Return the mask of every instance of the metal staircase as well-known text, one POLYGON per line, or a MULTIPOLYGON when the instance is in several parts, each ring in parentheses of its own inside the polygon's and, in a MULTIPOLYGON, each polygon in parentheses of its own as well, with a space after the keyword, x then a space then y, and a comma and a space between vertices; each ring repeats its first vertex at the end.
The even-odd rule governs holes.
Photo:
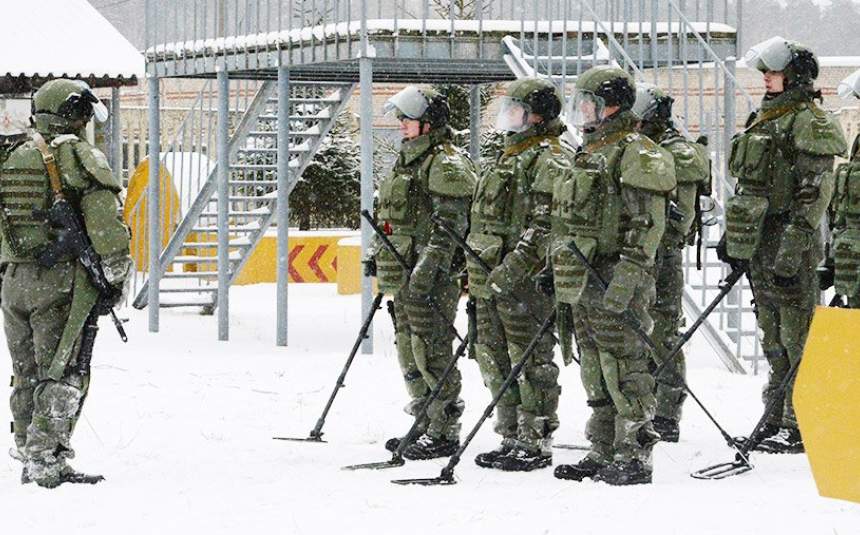
MULTIPOLYGON (((229 192, 229 281, 232 285, 274 219, 277 190, 277 130, 278 100, 275 82, 262 82, 233 129, 228 146, 230 166, 228 178, 229 192)), ((159 258, 160 279, 160 307, 198 306, 208 314, 214 310, 218 291, 216 258, 217 252, 217 165, 211 165, 205 180, 188 206, 159 258)), ((355 84, 348 82, 293 81, 290 85, 289 113, 290 151, 290 173, 289 192, 295 186, 305 169, 311 162, 351 97, 355 84)), ((137 290, 133 305, 141 309, 147 305, 148 279, 137 290)), ((183 144, 172 143, 171 149, 181 153, 183 144)))

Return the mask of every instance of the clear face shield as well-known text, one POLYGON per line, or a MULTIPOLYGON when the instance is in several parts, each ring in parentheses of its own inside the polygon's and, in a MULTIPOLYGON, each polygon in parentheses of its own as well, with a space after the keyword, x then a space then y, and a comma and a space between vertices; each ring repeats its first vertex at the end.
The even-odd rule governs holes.
POLYGON ((776 36, 757 44, 750 48, 744 57, 748 66, 755 68, 761 71, 783 71, 788 65, 792 58, 792 54, 789 43, 787 40, 779 36, 776 36))
POLYGON ((860 70, 857 70, 840 82, 840 83, 837 87, 837 94, 843 99, 848 99, 852 97, 860 98, 860 70))
POLYGON ((577 91, 568 109, 568 123, 581 130, 585 130, 589 128, 594 127, 602 120, 605 107, 605 102, 603 98, 588 91, 577 91))
POLYGON ((647 121, 653 115, 657 108, 658 104, 656 96, 656 86, 646 82, 638 82, 636 88, 636 98, 631 110, 634 115, 641 121, 647 121))
POLYGON ((416 120, 421 118, 425 113, 429 105, 428 101, 424 94, 415 86, 408 86, 387 100, 383 107, 383 111, 384 115, 394 117, 399 120, 408 119, 416 120))
POLYGON ((495 124, 495 128, 499 130, 511 133, 517 133, 525 131, 529 126, 528 117, 532 110, 528 105, 517 99, 505 96, 501 98, 499 109, 495 124))

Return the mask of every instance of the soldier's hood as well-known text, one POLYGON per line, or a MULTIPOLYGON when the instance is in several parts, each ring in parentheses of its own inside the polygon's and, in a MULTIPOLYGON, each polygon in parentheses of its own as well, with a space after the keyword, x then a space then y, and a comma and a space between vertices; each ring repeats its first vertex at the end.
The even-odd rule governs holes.
POLYGON ((607 137, 620 131, 634 131, 638 122, 637 118, 630 110, 620 112, 607 119, 602 123, 593 131, 584 133, 584 143, 588 145, 607 137))
POLYGON ((402 141, 399 154, 399 163, 404 166, 408 166, 416 160, 420 158, 432 148, 439 144, 447 141, 451 139, 453 135, 453 131, 447 126, 436 129, 412 139, 402 141))
POLYGON ((565 132, 566 128, 565 124, 558 118, 548 121, 539 123, 522 132, 510 134, 505 139, 506 146, 510 146, 518 144, 530 138, 538 136, 559 136, 565 132))

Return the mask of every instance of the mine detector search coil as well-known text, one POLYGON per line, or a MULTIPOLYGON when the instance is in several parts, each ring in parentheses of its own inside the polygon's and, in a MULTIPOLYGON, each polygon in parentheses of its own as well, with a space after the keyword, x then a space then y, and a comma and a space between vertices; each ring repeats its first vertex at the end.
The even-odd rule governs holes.
MULTIPOLYGON (((511 384, 516 381, 525 364, 529 359, 539 341, 553 326, 556 316, 555 306, 543 322, 539 331, 527 346, 521 359, 512 369, 501 386, 498 392, 455 454, 451 458, 438 477, 393 480, 393 483, 401 485, 416 485, 429 486, 457 484, 453 473, 464 452, 482 425, 489 417, 511 384)), ((692 336, 695 331, 743 275, 745 270, 733 270, 721 284, 720 292, 683 336, 676 343, 670 351, 663 356, 663 362, 658 368, 658 374, 677 356, 683 346, 692 336)), ((736 449, 738 459, 742 459, 751 469, 747 453, 722 427, 689 388, 684 380, 683 386, 717 428, 730 446, 736 449)), ((570 249, 605 292, 607 284, 573 241, 569 246, 570 249)), ((643 330, 638 321, 629 312, 622 317, 652 351, 658 352, 657 346, 643 330)))
MULTIPOLYGON (((423 403, 410 428, 400 441, 390 460, 386 461, 366 463, 344 466, 343 470, 352 471, 366 469, 376 470, 399 467, 405 464, 403 454, 406 448, 415 440, 418 430, 425 419, 431 403, 437 399, 447 382, 448 378, 456 367, 457 362, 466 351, 472 338, 473 333, 469 332, 465 338, 461 338, 458 347, 448 362, 433 388, 423 403)), ((393 246, 383 231, 377 224, 367 210, 363 210, 361 214, 386 248, 393 254, 408 272, 409 267, 393 246)), ((445 316, 436 309, 441 318, 445 316)), ((474 315, 474 310, 470 309, 469 313, 474 315)), ((451 329, 457 334, 452 324, 451 329)))
MULTIPOLYGON (((324 443, 322 430, 329 412, 338 393, 345 385, 345 379, 363 340, 366 338, 376 312, 381 308, 381 303, 384 297, 384 292, 378 292, 376 295, 352 348, 350 353, 325 406, 316 424, 307 437, 272 437, 276 440, 324 443)), ((391 460, 383 463, 370 463, 366 465, 357 465, 353 467, 344 467, 348 469, 371 468, 382 468, 399 466, 405 463, 400 455, 407 444, 405 439, 391 460)), ((411 270, 372 218, 369 212, 363 210, 361 215, 366 218, 371 227, 377 234, 384 245, 392 250, 399 262, 403 263, 404 269, 411 270)), ((469 341, 461 337, 452 324, 451 329, 463 345, 469 341)), ((459 352, 449 364, 449 368, 453 369, 453 364, 463 352, 459 352)), ((422 409, 419 419, 424 415, 429 404, 430 399, 422 409)), ((445 380, 440 380, 438 384, 444 384, 445 380)), ((414 435, 414 429, 410 429, 410 433, 414 435)), ((441 311, 435 309, 441 316, 441 311)), ((446 369, 449 375, 451 370, 446 369)), ((417 425, 413 426, 417 430, 417 425)))
MULTIPOLYGON (((95 251, 79 216, 63 194, 59 170, 55 159, 43 137, 35 132, 32 137, 41 155, 47 170, 54 197, 52 205, 43 215, 51 226, 64 230, 58 239, 37 255, 37 262, 44 267, 53 267, 60 259, 71 255, 78 259, 84 268, 91 282, 98 292, 102 302, 110 302, 117 297, 119 291, 110 284, 105 276, 100 256, 95 251)), ((91 314, 84 327, 84 342, 88 342, 91 347, 95 334, 93 327, 97 321, 98 314, 91 314)), ((114 310, 110 307, 109 314, 122 341, 127 342, 128 338, 121 321, 117 316, 114 310)), ((96 304, 96 309, 100 308, 101 304, 96 304)))

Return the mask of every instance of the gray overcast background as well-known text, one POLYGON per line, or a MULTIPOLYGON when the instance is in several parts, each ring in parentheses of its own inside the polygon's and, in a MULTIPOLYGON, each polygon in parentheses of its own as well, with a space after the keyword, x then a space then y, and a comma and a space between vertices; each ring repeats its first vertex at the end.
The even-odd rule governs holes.
MULTIPOLYGON (((860 0, 745 0, 743 4, 742 43, 744 48, 775 34, 809 44, 819 55, 836 56, 860 55, 860 0)), ((144 46, 144 0, 88 0, 134 44, 140 48, 144 46)), ((166 16, 171 16, 175 5, 184 0, 155 0, 166 16)), ((406 0, 405 5, 414 13, 420 13, 423 0, 406 0)), ((733 24, 736 0, 730 0, 729 4, 730 20, 733 24)), ((718 13, 722 13, 724 0, 712 0, 718 13)), ((691 11, 697 0, 687 0, 686 4, 691 11)), ((353 7, 356 16, 359 2, 354 0, 353 7)), ((376 18, 375 9, 371 9, 370 18, 376 18)), ((624 0, 615 0, 615 5, 622 6, 624 0)), ((375 7, 379 2, 371 0, 370 5, 375 7)), ((392 18, 391 13, 385 13, 383 18, 392 18)), ((430 0, 445 4, 448 0, 430 0)), ((638 6, 638 0, 632 0, 631 5, 638 6)), ((706 6, 705 0, 699 0, 701 6, 706 6)), ((545 1, 540 0, 539 6, 547 5, 545 1)), ((598 5, 607 5, 602 0, 598 5)), ((473 0, 465 0, 468 5, 473 0)))

